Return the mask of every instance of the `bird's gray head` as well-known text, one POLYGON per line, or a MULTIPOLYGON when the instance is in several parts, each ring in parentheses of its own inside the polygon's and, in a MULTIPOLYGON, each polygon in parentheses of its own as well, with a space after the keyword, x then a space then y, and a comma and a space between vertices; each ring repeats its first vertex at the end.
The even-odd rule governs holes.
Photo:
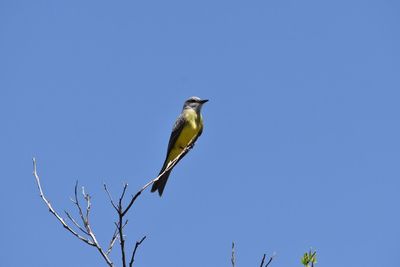
POLYGON ((194 96, 186 100, 184 104, 183 109, 188 109, 190 108, 195 110, 200 113, 202 105, 208 101, 207 99, 203 99, 203 100, 198 97, 194 96))

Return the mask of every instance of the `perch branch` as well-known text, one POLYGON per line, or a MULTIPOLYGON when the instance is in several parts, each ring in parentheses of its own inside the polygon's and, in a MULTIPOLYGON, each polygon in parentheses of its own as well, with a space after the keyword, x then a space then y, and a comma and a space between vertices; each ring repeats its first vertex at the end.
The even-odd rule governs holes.
MULTIPOLYGON (((63 218, 55 211, 51 204, 44 195, 39 177, 37 173, 36 160, 37 159, 33 158, 33 173, 39 190, 40 196, 48 208, 51 214, 53 214, 66 230, 82 241, 91 246, 96 247, 99 252, 109 266, 113 267, 114 265, 108 256, 112 249, 117 238, 119 237, 121 249, 123 267, 126 267, 125 238, 124 240, 123 229, 127 222, 127 220, 123 223, 125 216, 141 193, 151 185, 160 179, 160 177, 170 170, 193 148, 194 144, 190 144, 172 161, 169 164, 166 169, 155 178, 143 186, 136 194, 132 196, 126 208, 123 208, 123 199, 127 190, 128 184, 125 184, 120 198, 119 199, 118 205, 115 204, 106 185, 104 183, 104 188, 110 200, 111 204, 118 214, 118 221, 116 224, 116 229, 112 237, 106 252, 100 246, 94 233, 91 228, 89 221, 89 216, 91 208, 91 198, 89 194, 85 193, 84 187, 82 187, 82 195, 86 202, 86 209, 84 213, 79 201, 77 190, 78 182, 76 182, 74 190, 74 199, 72 201, 78 210, 79 216, 83 224, 83 228, 68 212, 65 212, 70 221, 83 233, 88 236, 87 238, 79 234, 67 224, 63 218)), ((139 241, 137 241, 128 266, 133 266, 135 254, 138 248, 145 239, 146 235, 139 241)), ((233 260, 233 267, 234 267, 234 258, 233 260)))
POLYGON ((155 178, 146 184, 133 196, 132 197, 129 203, 125 209, 122 213, 123 216, 127 213, 135 201, 144 190, 151 185, 160 179, 160 177, 173 168, 189 151, 193 148, 194 144, 191 144, 185 148, 174 160, 170 162, 166 169, 155 178))
MULTIPOLYGON (((116 229, 117 234, 114 234, 110 242, 110 244, 106 254, 108 255, 111 251, 116 239, 119 238, 120 247, 121 251, 121 257, 123 267, 127 267, 126 259, 125 242, 125 238, 123 232, 123 227, 127 224, 127 220, 123 224, 124 217, 128 212, 136 200, 146 188, 147 188, 155 182, 160 179, 163 174, 170 170, 193 148, 194 144, 191 144, 184 149, 174 160, 170 162, 166 169, 155 178, 150 181, 143 186, 136 194, 132 196, 126 208, 123 208, 123 201, 127 190, 128 184, 125 183, 120 197, 118 203, 116 204, 113 199, 110 193, 106 184, 103 184, 105 190, 108 196, 110 202, 113 207, 116 211, 118 215, 118 222, 115 223, 117 230, 116 229)), ((129 265, 130 267, 133 266, 134 260, 135 255, 138 248, 145 239, 147 237, 143 237, 140 241, 137 241, 130 260, 129 265)))

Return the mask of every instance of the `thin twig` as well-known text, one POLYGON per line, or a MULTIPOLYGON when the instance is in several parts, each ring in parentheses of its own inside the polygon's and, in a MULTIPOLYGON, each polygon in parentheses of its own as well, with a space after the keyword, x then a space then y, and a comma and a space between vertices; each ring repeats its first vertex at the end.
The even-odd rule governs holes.
POLYGON ((235 255, 235 245, 233 241, 232 244, 232 248, 231 259, 232 267, 235 267, 236 260, 235 255))
MULTIPOLYGON (((126 220, 122 228, 123 228, 127 225, 128 221, 129 220, 126 220)), ((119 223, 115 222, 114 224, 115 224, 117 228, 119 227, 119 223)))
POLYGON ((121 254, 123 267, 126 267, 126 263, 125 248, 125 241, 123 233, 123 227, 121 226, 122 224, 123 217, 120 215, 123 213, 119 213, 119 224, 118 222, 119 237, 121 250, 121 254))
MULTIPOLYGON (((315 250, 313 254, 312 252, 311 259, 312 259, 314 258, 316 254, 316 252, 315 250)), ((314 267, 314 261, 312 260, 311 262, 311 267, 314 267)), ((310 252, 311 254, 311 249, 310 252)))
POLYGON ((122 201, 123 199, 127 189, 128 185, 129 184, 125 183, 123 189, 123 191, 119 200, 119 204, 121 207, 122 201))
POLYGON ((174 160, 170 162, 167 168, 155 178, 146 184, 133 196, 132 196, 131 200, 125 209, 122 213, 122 216, 124 216, 129 210, 135 201, 142 192, 148 187, 160 179, 163 175, 174 167, 189 151, 193 148, 194 144, 190 144, 192 145, 187 146, 174 160))
POLYGON ((114 202, 110 193, 108 189, 106 184, 104 182, 103 187, 104 185, 104 189, 106 192, 112 205, 117 212, 118 212, 118 209, 114 202))
MULTIPOLYGON (((106 254, 99 244, 95 235, 91 228, 89 221, 89 216, 91 208, 91 199, 90 195, 86 193, 84 187, 82 187, 82 195, 86 202, 86 217, 84 218, 82 214, 82 219, 86 227, 88 233, 99 252, 106 261, 108 264, 112 264, 111 260, 109 259, 108 254, 106 254)), ((80 208, 78 200, 76 200, 80 210, 81 211, 83 210, 80 208)), ((76 187, 75 190, 76 192, 76 187)))
POLYGON ((265 266, 263 267, 268 267, 271 262, 272 262, 273 258, 273 257, 272 255, 269 259, 269 260, 265 266))
POLYGON ((88 226, 89 230, 89 234, 95 244, 97 249, 102 256, 110 267, 111 267, 115 266, 113 264, 106 253, 103 250, 99 244, 94 233, 92 231, 89 225, 88 226))
MULTIPOLYGON (((121 196, 119 199, 118 210, 118 215, 119 219, 118 224, 119 236, 121 252, 122 262, 123 267, 126 267, 126 260, 125 245, 125 241, 123 233, 123 227, 124 229, 123 220, 124 215, 123 213, 122 202, 127 189, 128 184, 125 184, 122 191, 121 196)), ((126 221, 125 225, 127 223, 126 221)))
POLYGON ((86 222, 89 227, 89 215, 91 208, 91 201, 90 203, 91 198, 90 195, 85 193, 85 190, 83 186, 82 189, 82 194, 87 204, 86 211, 86 222))
MULTIPOLYGON (((119 237, 120 241, 123 267, 126 267, 125 244, 123 229, 127 222, 123 223, 123 219, 141 193, 151 185, 160 179, 160 177, 170 170, 193 148, 194 144, 190 144, 172 161, 169 164, 166 169, 155 178, 146 184, 134 195, 132 197, 129 203, 125 209, 123 209, 122 204, 127 188, 128 184, 125 184, 119 202, 118 206, 116 206, 105 184, 104 183, 104 188, 109 198, 112 205, 117 212, 119 217, 118 223, 116 223, 118 234, 114 234, 111 240, 107 252, 104 252, 99 244, 95 235, 93 232, 89 223, 89 215, 91 207, 90 195, 85 193, 83 186, 82 189, 82 193, 87 205, 86 206, 86 214, 83 213, 77 193, 78 180, 75 185, 74 192, 75 199, 71 201, 76 205, 83 224, 86 231, 78 224, 68 212, 66 212, 68 217, 78 229, 90 237, 90 240, 80 235, 71 228, 65 221, 53 208, 50 203, 46 198, 44 194, 40 183, 40 179, 37 174, 36 161, 33 157, 33 175, 35 176, 37 185, 40 193, 40 196, 47 206, 49 210, 68 231, 76 237, 89 245, 96 247, 102 256, 110 267, 114 266, 108 256, 111 251, 117 237, 119 237)), ((139 242, 137 242, 131 259, 130 266, 133 264, 134 256, 139 245, 144 241, 145 237, 139 242)))
POLYGON ((141 240, 136 242, 135 247, 133 251, 129 265, 129 267, 132 267, 135 260, 135 256, 137 249, 146 238, 146 236, 144 236, 141 240))
MULTIPOLYGON (((162 175, 173 168, 178 162, 181 159, 193 148, 194 144, 191 144, 184 149, 173 161, 171 161, 167 168, 160 174, 155 178, 146 184, 134 195, 132 197, 125 209, 123 207, 123 201, 125 194, 127 190, 128 184, 124 184, 123 190, 120 197, 118 202, 118 206, 116 206, 112 199, 110 193, 105 185, 105 189, 109 197, 111 203, 116 210, 118 214, 118 221, 116 225, 118 229, 118 234, 120 243, 122 263, 123 267, 127 266, 126 262, 125 241, 123 230, 124 226, 126 225, 127 221, 123 225, 123 219, 134 203, 144 190, 158 180, 159 180, 162 175)), ((132 266, 134 259, 134 254, 133 254, 129 265, 132 266)), ((137 248, 141 243, 141 242, 133 249, 135 254, 137 248)), ((143 237, 142 241, 145 239, 143 237)))
POLYGON ((54 209, 51 204, 47 199, 44 194, 42 189, 40 179, 37 173, 36 160, 37 159, 33 158, 33 174, 36 180, 37 185, 39 190, 40 196, 48 208, 50 213, 54 215, 57 219, 63 226, 64 228, 76 237, 91 246, 95 246, 95 244, 86 238, 80 235, 76 232, 70 227, 69 227, 65 221, 54 209))
POLYGON ((108 256, 110 252, 111 253, 113 247, 118 236, 118 228, 116 228, 114 232, 111 240, 110 241, 109 246, 106 252, 106 253, 108 256))
POLYGON ((69 212, 65 211, 64 211, 69 219, 70 219, 75 226, 84 233, 84 234, 89 235, 87 231, 80 226, 79 223, 77 223, 75 219, 71 216, 69 212))
POLYGON ((275 253, 271 256, 270 257, 267 263, 264 265, 265 257, 266 259, 266 254, 264 254, 262 259, 260 267, 268 267, 269 265, 272 261, 275 255, 275 253))
POLYGON ((262 260, 260 266, 261 267, 263 267, 266 255, 267 254, 263 254, 262 260))
MULTIPOLYGON (((79 197, 78 199, 77 191, 78 181, 76 181, 74 189, 74 193, 75 199, 73 202, 76 206, 79 212, 80 217, 83 223, 85 228, 87 229, 87 222, 83 214, 83 212, 79 202, 79 197)), ((87 231, 89 232, 88 229, 87 231)))
MULTIPOLYGON (((113 267, 114 265, 112 262, 102 249, 97 240, 89 225, 88 220, 88 216, 90 209, 90 197, 84 199, 88 202, 87 213, 87 218, 85 219, 81 208, 79 202, 77 195, 77 182, 75 188, 75 200, 74 202, 78 209, 82 220, 85 226, 87 234, 90 236, 91 240, 84 237, 75 232, 72 228, 68 226, 64 219, 54 210, 50 203, 46 198, 44 194, 41 186, 40 179, 37 173, 36 161, 33 157, 33 174, 36 180, 37 185, 39 190, 40 196, 47 206, 49 210, 58 220, 63 226, 66 229, 76 237, 84 242, 89 245, 96 247, 108 265, 108 266, 113 267)), ((72 216, 68 216, 72 221, 72 216)))

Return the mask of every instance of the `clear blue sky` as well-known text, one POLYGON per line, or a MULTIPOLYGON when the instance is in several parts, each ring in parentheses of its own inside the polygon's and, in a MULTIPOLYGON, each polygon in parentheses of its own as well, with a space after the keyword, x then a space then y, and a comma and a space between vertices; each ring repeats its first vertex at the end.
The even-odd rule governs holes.
POLYGON ((113 231, 114 214, 101 187, 104 180, 116 197, 124 181, 128 182, 132 193, 157 174, 162 165, 171 128, 186 98, 193 95, 211 99, 204 108, 205 130, 194 149, 174 170, 162 198, 146 192, 130 213, 126 239, 130 248, 144 233, 149 236, 137 254, 137 266, 229 266, 231 240, 237 243, 237 266, 258 266, 263 253, 278 253, 271 267, 300 266, 300 255, 311 247, 317 249, 320 266, 398 267, 400 228, 400 77, 400 3, 394 0, 324 1, 74 1, 0 1, 0 148, 2 217, 0 221, 2 261, 3 266, 102 266, 103 262, 97 252, 68 234, 48 212, 40 199, 33 179, 31 158, 36 155, 44 189, 58 211, 75 210, 69 200, 77 178, 93 196, 92 224, 104 247, 113 231))

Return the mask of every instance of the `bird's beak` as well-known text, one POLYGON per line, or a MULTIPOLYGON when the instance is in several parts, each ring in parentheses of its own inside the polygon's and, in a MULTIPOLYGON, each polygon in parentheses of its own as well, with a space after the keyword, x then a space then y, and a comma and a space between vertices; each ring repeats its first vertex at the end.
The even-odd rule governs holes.
POLYGON ((201 102, 199 103, 203 104, 209 101, 208 99, 204 99, 199 101, 201 102))

